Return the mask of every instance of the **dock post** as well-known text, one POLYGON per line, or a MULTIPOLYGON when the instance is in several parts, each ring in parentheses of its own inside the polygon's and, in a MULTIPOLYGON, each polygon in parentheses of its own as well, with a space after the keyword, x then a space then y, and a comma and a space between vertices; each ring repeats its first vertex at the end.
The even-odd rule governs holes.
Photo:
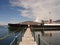
POLYGON ((42 32, 42 36, 44 36, 44 20, 42 20, 41 27, 42 27, 42 31, 40 32, 42 32))
POLYGON ((22 41, 22 30, 21 33, 21 40, 19 41, 22 41))
POLYGON ((38 45, 41 45, 40 38, 40 34, 38 34, 38 45))
POLYGON ((34 42, 35 40, 35 32, 33 32, 34 38, 34 42))

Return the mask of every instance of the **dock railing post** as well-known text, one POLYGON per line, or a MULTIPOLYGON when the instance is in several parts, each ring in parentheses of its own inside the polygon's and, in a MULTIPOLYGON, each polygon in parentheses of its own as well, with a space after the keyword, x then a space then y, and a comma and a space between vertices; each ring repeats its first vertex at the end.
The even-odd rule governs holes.
POLYGON ((15 45, 17 45, 17 35, 15 38, 15 45))
POLYGON ((41 45, 40 38, 40 34, 38 34, 38 45, 41 45))

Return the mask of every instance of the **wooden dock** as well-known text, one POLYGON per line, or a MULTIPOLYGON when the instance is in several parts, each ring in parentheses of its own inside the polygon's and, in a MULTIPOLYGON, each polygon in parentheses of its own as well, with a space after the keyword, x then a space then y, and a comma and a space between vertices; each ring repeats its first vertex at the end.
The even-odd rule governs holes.
POLYGON ((27 28, 27 29, 23 37, 22 36, 22 41, 18 44, 21 45, 37 45, 36 40, 35 42, 31 32, 30 28, 27 28))

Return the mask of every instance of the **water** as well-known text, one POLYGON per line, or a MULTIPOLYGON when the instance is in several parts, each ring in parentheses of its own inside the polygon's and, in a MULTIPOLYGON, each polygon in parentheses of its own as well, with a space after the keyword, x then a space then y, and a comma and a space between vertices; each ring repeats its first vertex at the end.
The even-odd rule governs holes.
POLYGON ((8 28, 8 26, 4 25, 6 26, 0 26, 0 41, 0 45, 9 45, 15 37, 19 32, 13 32, 15 31, 10 32, 8 28), (8 35, 6 38, 2 39, 1 38, 6 37, 4 36, 8 35), (12 35, 9 35, 10 34, 12 35))
POLYGON ((38 44, 38 34, 40 34, 40 39, 43 39, 41 40, 41 45, 47 45, 47 44, 45 44, 45 42, 48 43, 49 45, 60 45, 60 31, 45 31, 45 34, 48 34, 47 36, 46 35, 45 36, 42 36, 41 32, 38 31, 37 32, 35 31, 35 38, 38 44), (52 33, 52 36, 50 36, 49 34, 52 33), (44 42, 44 41, 46 41, 44 42), (43 40, 43 41, 42 40, 43 40))
MULTIPOLYGON (((40 38, 41 38, 50 45, 60 45, 60 31, 50 31, 52 32, 48 31, 45 31, 45 33, 49 33, 47 34, 52 33, 52 34, 51 38, 48 34, 48 36, 44 35, 46 36, 42 36, 40 31, 36 31, 34 32, 35 36, 35 39, 38 44, 38 34, 40 34, 40 38)), ((20 32, 16 32, 14 33, 9 31, 8 26, 0 26, 0 38, 7 35, 8 34, 12 33, 13 34, 9 36, 2 40, 0 40, 0 45, 9 45, 14 38, 15 36, 16 35, 20 32)), ((42 45, 46 45, 41 39, 41 45, 44 44, 42 45)))

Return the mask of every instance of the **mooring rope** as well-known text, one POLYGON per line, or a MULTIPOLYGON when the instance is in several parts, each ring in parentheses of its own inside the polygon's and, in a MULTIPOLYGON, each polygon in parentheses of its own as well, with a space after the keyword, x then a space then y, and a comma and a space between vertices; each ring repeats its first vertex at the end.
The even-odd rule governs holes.
POLYGON ((40 39, 47 45, 51 45, 49 43, 40 37, 40 39))

